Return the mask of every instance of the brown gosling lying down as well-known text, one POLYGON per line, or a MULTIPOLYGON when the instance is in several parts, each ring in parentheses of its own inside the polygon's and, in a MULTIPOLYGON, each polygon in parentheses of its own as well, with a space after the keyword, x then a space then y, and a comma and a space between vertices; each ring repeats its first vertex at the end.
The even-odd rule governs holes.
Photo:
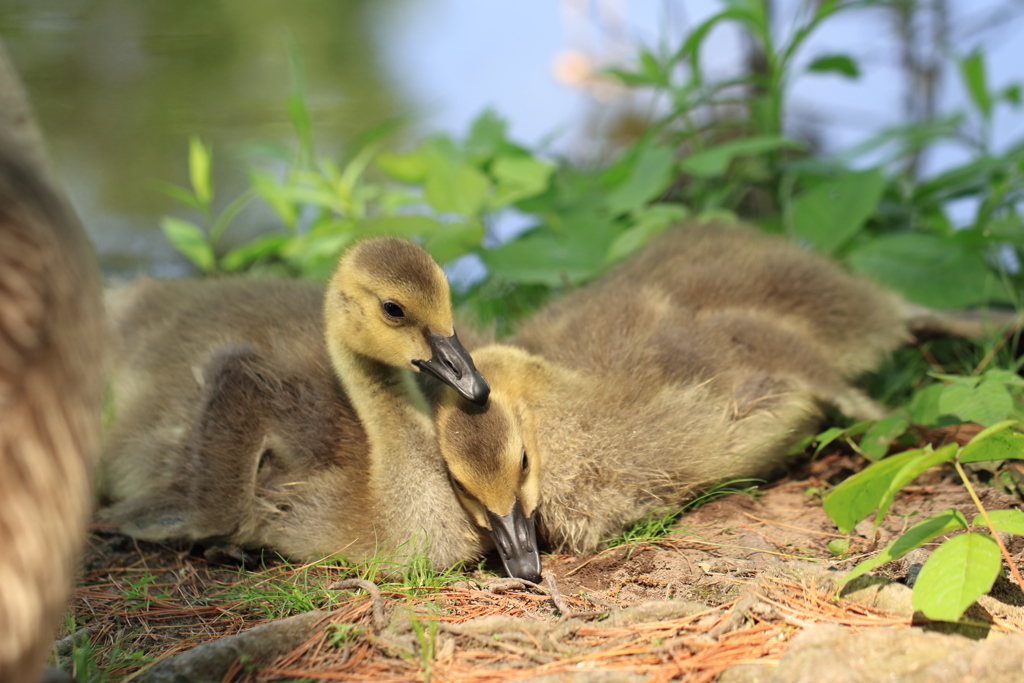
POLYGON ((510 341, 474 350, 474 359, 493 387, 487 406, 472 406, 448 391, 437 414, 439 444, 461 502, 479 526, 489 529, 511 575, 536 581, 541 570, 534 527, 554 548, 590 552, 625 525, 661 507, 679 504, 700 488, 731 478, 766 475, 783 462, 791 445, 817 428, 826 402, 864 419, 883 415, 882 408, 847 383, 850 378, 873 367, 909 337, 908 327, 939 326, 940 317, 921 323, 922 310, 843 270, 829 260, 748 227, 705 226, 675 229, 592 284, 565 297, 528 321, 510 341))
POLYGON ((431 373, 471 401, 485 403, 490 389, 454 333, 448 283, 441 269, 423 249, 402 239, 384 238, 360 242, 343 256, 327 289, 301 282, 236 278, 216 281, 141 282, 108 298, 119 349, 111 378, 116 420, 105 436, 100 465, 100 486, 105 497, 116 504, 100 512, 101 520, 116 524, 126 533, 144 539, 210 540, 245 547, 270 547, 293 559, 306 560, 339 554, 362 560, 380 552, 402 558, 423 551, 439 567, 479 554, 483 540, 454 497, 438 449, 428 408, 411 372, 415 368, 431 373))
POLYGON ((31 126, 28 106, 0 48, 0 380, 0 681, 22 683, 37 681, 71 588, 72 575, 85 535, 85 524, 91 508, 91 470, 99 435, 101 344, 103 320, 99 280, 91 245, 76 217, 54 186, 38 157, 13 128, 31 126))

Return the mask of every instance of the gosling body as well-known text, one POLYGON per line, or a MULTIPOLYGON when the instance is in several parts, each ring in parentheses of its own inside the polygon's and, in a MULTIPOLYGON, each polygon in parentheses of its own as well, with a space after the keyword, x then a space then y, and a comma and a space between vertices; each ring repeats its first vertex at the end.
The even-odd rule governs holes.
POLYGON ((438 414, 438 437, 459 497, 479 525, 490 530, 511 574, 533 579, 539 575, 539 557, 526 529, 534 525, 554 548, 590 552, 630 522, 661 507, 677 505, 703 487, 726 479, 765 475, 782 464, 791 445, 817 427, 826 403, 862 418, 881 417, 883 409, 848 383, 852 377, 877 365, 893 349, 908 340, 923 311, 847 272, 824 258, 748 227, 711 225, 674 229, 591 285, 561 299, 524 324, 510 341, 476 350, 473 356, 494 387, 488 406, 475 408, 446 395, 438 414))
POLYGON ((208 282, 142 282, 109 297, 113 330, 119 350, 111 378, 117 418, 106 437, 101 462, 103 492, 114 504, 100 514, 137 538, 211 540, 246 547, 268 546, 295 560, 309 560, 337 554, 360 560, 384 554, 399 563, 423 553, 438 567, 478 554, 483 541, 451 493, 424 398, 413 376, 417 368, 437 375, 475 400, 486 400, 487 386, 453 332, 448 286, 442 271, 421 248, 399 239, 378 239, 361 243, 345 254, 327 290, 298 282, 238 279, 208 282))

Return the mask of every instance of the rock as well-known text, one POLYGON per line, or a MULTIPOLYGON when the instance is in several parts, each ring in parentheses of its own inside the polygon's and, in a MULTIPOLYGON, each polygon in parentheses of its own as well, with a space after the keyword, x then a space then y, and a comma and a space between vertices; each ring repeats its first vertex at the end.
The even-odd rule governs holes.
POLYGON ((39 683, 79 683, 78 679, 74 678, 70 673, 54 668, 48 668, 43 670, 39 683))
POLYGON ((882 577, 866 576, 854 580, 841 594, 842 598, 881 610, 887 613, 908 618, 913 616, 915 611, 912 605, 912 590, 904 584, 896 583, 882 577))
POLYGON ((207 683, 221 680, 229 668, 242 656, 246 656, 249 662, 257 666, 266 664, 300 645, 315 633, 315 626, 331 613, 326 611, 314 611, 257 626, 249 631, 200 645, 186 652, 160 662, 134 679, 137 683, 207 683))
POLYGON ((789 650, 776 668, 747 665, 727 670, 720 678, 720 683, 842 683, 866 683, 896 681, 903 683, 1001 683, 1024 680, 1024 635, 994 637, 980 642, 960 636, 926 632, 920 629, 878 629, 856 633, 835 625, 815 625, 804 630, 793 639, 789 650))

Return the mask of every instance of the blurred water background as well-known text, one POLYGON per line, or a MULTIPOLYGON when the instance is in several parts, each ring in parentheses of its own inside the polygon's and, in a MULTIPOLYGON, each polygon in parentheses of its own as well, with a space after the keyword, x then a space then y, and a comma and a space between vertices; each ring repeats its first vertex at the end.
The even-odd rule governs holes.
MULTIPOLYGON (((615 90, 579 87, 574 70, 622 64, 634 57, 636 45, 676 45, 697 23, 722 7, 718 0, 521 0, 511 3, 470 0, 179 0, 0 0, 0 32, 32 95, 58 167, 96 245, 104 272, 120 275, 142 270, 161 276, 187 275, 190 265, 166 242, 158 227, 159 216, 179 208, 159 188, 160 181, 187 184, 187 141, 196 134, 215 149, 215 184, 221 197, 235 196, 244 185, 243 161, 264 147, 293 141, 284 103, 291 87, 287 44, 293 40, 302 59, 318 149, 329 155, 380 121, 408 115, 411 122, 393 143, 398 147, 432 130, 463 134, 471 120, 489 106, 508 119, 512 137, 529 145, 548 144, 551 152, 581 159, 601 157, 617 124, 651 103, 615 90)), ((945 25, 900 26, 891 9, 875 8, 846 13, 820 30, 800 56, 805 62, 825 53, 848 53, 859 61, 862 73, 856 80, 810 75, 794 84, 787 130, 831 153, 847 149, 884 128, 923 114, 912 83, 937 48, 959 56, 981 47, 987 55, 990 81, 997 88, 1024 78, 1024 2, 1017 0, 932 1, 945 5, 945 25)), ((748 45, 734 29, 725 26, 714 33, 705 55, 708 65, 723 75, 744 69, 748 45)), ((966 96, 948 61, 934 77, 934 105, 941 111, 958 105, 966 96)), ((1024 121, 1017 110, 998 111, 992 130, 996 148, 1024 134, 1024 121)), ((921 162, 921 174, 934 173, 963 159, 963 152, 950 146, 935 148, 921 162)), ((231 233, 240 240, 265 229, 273 215, 255 209, 231 233)), ((782 32, 803 0, 776 0, 774 23, 782 32)))

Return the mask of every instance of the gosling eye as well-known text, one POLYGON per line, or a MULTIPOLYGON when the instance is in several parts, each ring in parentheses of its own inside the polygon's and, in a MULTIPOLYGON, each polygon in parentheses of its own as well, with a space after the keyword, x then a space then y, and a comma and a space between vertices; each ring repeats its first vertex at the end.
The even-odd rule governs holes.
POLYGON ((382 304, 384 312, 389 318, 396 319, 403 319, 405 316, 403 309, 397 304, 391 301, 387 301, 382 304))
POLYGON ((524 448, 523 452, 521 464, 521 471, 526 472, 529 466, 529 462, 527 454, 524 448))
POLYGON ((457 489, 461 492, 465 494, 466 490, 462 483, 457 479, 456 480, 453 476, 452 480, 457 489))

